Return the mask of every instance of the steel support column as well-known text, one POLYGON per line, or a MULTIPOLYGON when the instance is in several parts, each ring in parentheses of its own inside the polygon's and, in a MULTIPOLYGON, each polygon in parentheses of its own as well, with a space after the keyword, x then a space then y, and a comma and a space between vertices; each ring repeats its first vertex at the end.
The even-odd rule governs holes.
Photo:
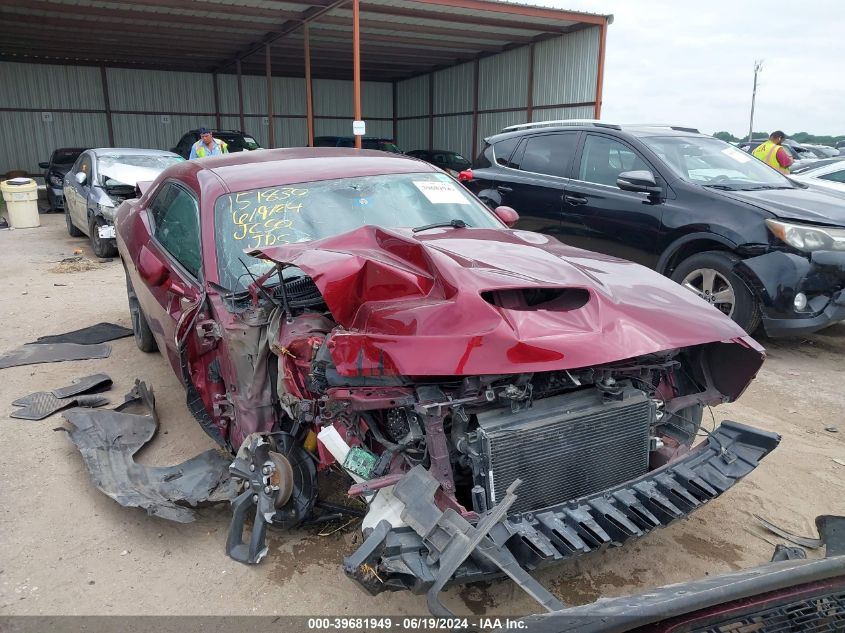
POLYGON ((397 145, 398 131, 397 102, 398 94, 398 84, 396 80, 392 80, 392 112, 393 116, 392 137, 393 142, 397 145))
POLYGON ((471 153, 470 160, 474 160, 477 154, 478 148, 478 112, 479 90, 479 69, 480 63, 478 58, 475 58, 473 65, 473 95, 472 126, 471 153))
POLYGON ((267 103, 268 135, 268 143, 270 149, 275 148, 275 138, 273 118, 273 105, 272 82, 271 53, 270 44, 265 44, 265 61, 266 81, 267 103))
POLYGON ((607 28, 608 23, 606 18, 600 25, 600 36, 598 58, 598 66, 596 86, 595 119, 601 119, 602 96, 605 56, 607 28))
POLYGON ((305 85, 307 129, 307 144, 310 148, 314 146, 314 129, 313 106, 310 47, 309 28, 308 23, 303 26, 304 46, 305 85))
POLYGON ((213 81, 214 110, 215 116, 215 124, 216 130, 221 130, 221 120, 219 100, 219 92, 218 75, 215 71, 212 75, 213 81))
MULTIPOLYGON (((360 4, 359 0, 353 0, 352 14, 353 20, 353 84, 354 116, 355 120, 362 120, 361 101, 360 70, 360 4)), ((362 139, 360 135, 355 135, 354 139, 356 148, 361 149, 362 145, 362 139)))
POLYGON ((241 61, 239 58, 236 63, 237 83, 239 121, 240 131, 245 133, 244 114, 243 95, 242 72, 241 61))
POLYGON ((428 86, 428 121, 429 125, 428 142, 428 150, 431 151, 434 149, 434 115, 434 72, 430 70, 428 77, 429 77, 428 86))
POLYGON ((109 93, 106 68, 104 65, 100 67, 104 106, 106 119, 109 145, 114 148, 115 143, 111 110, 110 105, 109 93))
POLYGON ((528 45, 529 54, 527 78, 527 98, 526 100, 527 122, 533 122, 533 94, 534 72, 534 59, 535 45, 533 42, 528 45))

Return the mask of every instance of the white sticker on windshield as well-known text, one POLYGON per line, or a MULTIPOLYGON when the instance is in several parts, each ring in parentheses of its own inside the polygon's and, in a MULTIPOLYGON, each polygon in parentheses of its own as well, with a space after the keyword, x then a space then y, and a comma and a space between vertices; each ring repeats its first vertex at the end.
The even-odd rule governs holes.
POLYGON ((456 185, 451 182, 413 181, 413 183, 431 203, 438 204, 470 204, 469 201, 456 185))
POLYGON ((745 163, 751 161, 752 157, 745 153, 733 147, 728 147, 720 151, 725 155, 740 163, 745 163))

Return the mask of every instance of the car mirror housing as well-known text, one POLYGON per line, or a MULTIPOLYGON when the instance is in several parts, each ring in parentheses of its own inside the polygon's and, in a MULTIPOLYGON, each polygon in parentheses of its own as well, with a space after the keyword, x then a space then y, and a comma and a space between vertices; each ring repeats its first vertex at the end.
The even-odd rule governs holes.
POLYGON ((659 196, 664 191, 657 183, 653 174, 647 170, 637 170, 620 173, 616 181, 617 186, 622 190, 648 194, 651 196, 659 196))
POLYGON ((48 161, 38 162, 39 167, 43 169, 48 169, 50 165, 50 164, 48 161))
POLYGON ((506 206, 499 206, 494 209, 494 213, 499 220, 500 220, 510 228, 514 226, 519 219, 519 215, 512 207, 506 206))
POLYGON ((87 174, 83 172, 77 172, 74 176, 75 180, 81 185, 85 184, 87 180, 87 174))

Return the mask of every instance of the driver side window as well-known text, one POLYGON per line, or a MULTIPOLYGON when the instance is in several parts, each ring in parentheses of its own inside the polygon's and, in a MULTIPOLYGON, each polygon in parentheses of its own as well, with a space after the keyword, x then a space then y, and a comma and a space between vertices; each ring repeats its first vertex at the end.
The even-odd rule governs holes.
POLYGON ((644 170, 650 171, 649 167, 639 155, 623 143, 607 137, 595 135, 588 135, 584 144, 579 171, 579 180, 616 187, 616 180, 621 173, 629 171, 644 170))
POLYGON ((198 204, 195 198, 183 188, 168 182, 159 192, 150 207, 150 211, 154 226, 154 236, 164 249, 190 273, 198 278, 201 265, 200 234, 198 216, 198 204))

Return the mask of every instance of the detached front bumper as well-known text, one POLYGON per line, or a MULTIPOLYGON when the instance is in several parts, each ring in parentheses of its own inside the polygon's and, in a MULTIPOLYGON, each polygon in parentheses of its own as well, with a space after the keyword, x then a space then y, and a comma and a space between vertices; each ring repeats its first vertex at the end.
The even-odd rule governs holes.
POLYGON ((772 337, 805 335, 819 330, 845 319, 845 252, 833 251, 815 251, 809 259, 798 255, 777 251, 744 260, 738 263, 735 270, 754 291, 760 301, 763 310, 762 321, 767 334, 772 337), (795 301, 800 292, 806 297, 807 305, 803 310, 796 310, 795 301))
POLYGON ((480 581, 508 575, 537 600, 544 592, 526 572, 610 546, 618 546, 682 518, 723 493, 754 469, 780 442, 779 435, 730 421, 725 421, 707 439, 680 459, 624 484, 559 506, 505 516, 490 527, 488 517, 500 507, 495 507, 472 526, 450 510, 434 515, 425 499, 433 497, 434 490, 425 482, 402 492, 411 501, 402 512, 402 519, 412 527, 393 528, 385 521, 380 522, 356 552, 344 561, 345 572, 373 595, 386 590, 410 590, 415 593, 429 592, 429 607, 437 606, 436 593, 445 585, 480 581), (452 547, 459 540, 466 541, 466 547, 452 547))

